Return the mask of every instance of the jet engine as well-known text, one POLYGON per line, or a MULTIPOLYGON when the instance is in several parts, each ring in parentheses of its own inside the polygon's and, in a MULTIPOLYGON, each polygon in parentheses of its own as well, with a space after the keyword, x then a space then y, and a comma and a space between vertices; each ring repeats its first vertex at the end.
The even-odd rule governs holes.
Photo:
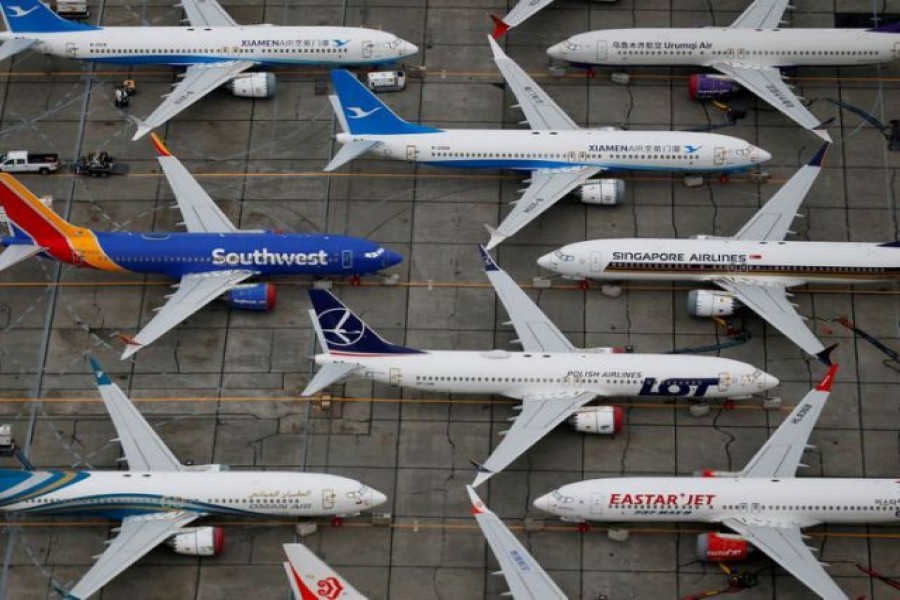
POLYGON ((276 289, 274 285, 269 283, 260 283, 256 284, 248 284, 237 286, 225 294, 223 298, 228 305, 232 308, 245 310, 266 312, 272 310, 276 304, 276 289))
POLYGON ((741 91, 741 87, 735 80, 723 75, 699 74, 692 74, 689 80, 689 92, 692 99, 697 100, 706 100, 727 98, 733 96, 741 91))
POLYGON ((582 185, 573 192, 584 204, 603 205, 610 206, 620 204, 624 198, 625 190, 625 181, 618 179, 599 179, 592 180, 582 185))
POLYGON ((581 408, 569 417, 568 422, 576 431, 583 433, 590 433, 600 435, 610 435, 621 431, 624 418, 622 409, 618 407, 602 406, 581 408))
POLYGON ((234 78, 226 84, 228 88, 235 96, 253 98, 269 98, 274 96, 276 92, 276 77, 274 73, 249 73, 234 78))
POLYGON ((694 290, 689 292, 688 297, 688 311, 691 316, 698 317, 714 317, 729 316, 733 315, 738 306, 736 299, 732 296, 725 292, 704 290, 694 290))
POLYGON ((216 556, 222 553, 224 545, 224 532, 222 527, 206 527, 186 528, 182 529, 180 533, 168 539, 166 543, 176 554, 194 556, 216 556))
POLYGON ((699 560, 713 562, 724 562, 745 560, 754 553, 755 549, 748 541, 738 535, 722 533, 709 532, 698 536, 697 541, 697 551, 699 560))

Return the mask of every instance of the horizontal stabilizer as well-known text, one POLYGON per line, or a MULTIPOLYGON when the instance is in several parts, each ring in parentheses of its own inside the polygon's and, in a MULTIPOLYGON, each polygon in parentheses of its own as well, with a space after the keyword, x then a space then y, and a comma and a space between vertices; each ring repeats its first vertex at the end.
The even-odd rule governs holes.
POLYGON ((43 251, 45 249, 35 245, 17 244, 8 247, 0 256, 0 272, 14 266, 43 251))
POLYGON ((323 170, 329 172, 336 170, 351 161, 380 145, 382 143, 374 139, 364 141, 353 141, 347 144, 343 145, 339 151, 323 170))
POLYGON ((29 48, 36 43, 37 40, 25 38, 16 38, 5 42, 0 48, 0 61, 7 59, 29 48))
POLYGON ((301 396, 306 397, 314 394, 344 378, 356 369, 357 365, 348 363, 327 363, 320 369, 302 392, 301 396))

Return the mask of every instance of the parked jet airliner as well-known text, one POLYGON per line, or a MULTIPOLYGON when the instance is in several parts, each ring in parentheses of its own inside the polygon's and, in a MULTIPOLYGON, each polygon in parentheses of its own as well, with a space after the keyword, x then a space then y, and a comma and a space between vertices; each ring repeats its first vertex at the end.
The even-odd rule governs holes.
MULTIPOLYGON (((537 306, 493 260, 485 250, 480 247, 487 275, 511 319, 524 352, 492 351, 424 351, 388 343, 328 291, 315 289, 309 291, 314 309, 309 312, 324 352, 314 357, 321 368, 301 395, 309 396, 348 376, 359 376, 398 387, 452 393, 496 394, 523 400, 522 410, 506 435, 487 460, 478 467, 475 487, 506 467, 551 430, 593 399, 620 396, 652 398, 745 398, 778 385, 778 379, 753 366, 726 358, 664 354, 620 354, 575 348, 537 306)), ((611 431, 621 427, 621 411, 598 406, 610 417, 606 427, 611 431)))
POLYGON ((178 553, 199 556, 210 556, 220 553, 224 535, 219 527, 186 527, 198 519, 210 515, 246 518, 268 516, 310 517, 334 515, 353 515, 385 503, 386 496, 356 480, 327 474, 277 471, 223 471, 220 465, 186 466, 180 463, 122 391, 92 358, 91 363, 99 392, 110 414, 128 466, 128 471, 27 471, 0 469, 0 510, 13 513, 47 515, 82 515, 122 520, 117 534, 92 567, 65 596, 77 600, 91 596, 119 574, 164 541, 178 553))
POLYGON ((621 180, 591 180, 598 173, 631 170, 694 172, 731 171, 749 169, 771 158, 770 154, 740 139, 711 133, 664 131, 615 131, 582 129, 515 63, 507 57, 495 41, 489 38, 495 61, 526 116, 531 130, 444 130, 406 122, 396 115, 351 74, 345 71, 332 71, 335 93, 332 103, 343 130, 336 138, 344 146, 324 169, 329 172, 370 151, 377 156, 447 167, 529 170, 529 186, 497 229, 490 228, 488 250, 520 230, 568 193, 578 191, 583 202, 594 204, 616 204, 623 194, 624 184, 621 180))
POLYGON ((597 479, 566 485, 535 500, 535 507, 570 521, 703 522, 720 524, 740 534, 739 540, 715 534, 703 534, 697 547, 711 559, 726 558, 728 554, 746 555, 747 542, 763 552, 819 595, 827 600, 844 599, 848 597, 826 573, 818 559, 805 544, 802 529, 825 523, 843 524, 900 523, 900 481, 895 479, 796 478, 796 472, 813 428, 827 401, 837 368, 835 364, 817 386, 807 394, 743 470, 738 473, 700 478, 678 477, 638 477, 597 479), (726 553, 716 557, 725 545, 726 553))
POLYGON ((226 82, 235 95, 249 97, 269 97, 275 93, 275 76, 271 73, 244 73, 257 66, 326 65, 374 65, 394 62, 417 53, 416 46, 389 33, 372 29, 341 27, 294 27, 263 25, 239 26, 216 0, 182 0, 189 27, 100 27, 68 21, 59 17, 38 0, 0 0, 0 7, 8 29, 0 37, 5 42, 0 49, 0 61, 26 49, 63 57, 99 63, 134 65, 159 64, 186 67, 184 77, 156 110, 144 121, 138 120, 137 139, 164 123, 226 82))
MULTIPOLYGON (((900 24, 867 29, 780 29, 779 25, 790 0, 756 0, 728 27, 682 28, 640 28, 594 31, 577 35, 551 47, 547 52, 552 57, 580 65, 634 66, 642 65, 693 66, 712 68, 737 82, 802 126, 814 132, 827 141, 831 141, 821 120, 812 114, 784 81, 780 69, 784 67, 825 65, 848 66, 884 63, 900 58, 900 24)), ((692 95, 713 98, 721 84, 721 78, 699 75, 692 78, 692 95)))
POLYGON ((5 209, 11 235, 0 239, 7 248, 0 256, 0 271, 37 255, 82 267, 105 271, 161 274, 179 279, 176 290, 148 324, 135 336, 122 336, 127 345, 122 357, 126 358, 157 339, 221 295, 231 307, 249 310, 271 310, 275 304, 275 286, 270 283, 243 283, 253 277, 278 275, 355 276, 376 272, 402 262, 401 256, 367 240, 339 235, 287 234, 237 229, 178 160, 154 137, 160 163, 183 215, 188 233, 150 232, 97 232, 70 224, 46 206, 10 174, 0 174, 0 204, 5 209))

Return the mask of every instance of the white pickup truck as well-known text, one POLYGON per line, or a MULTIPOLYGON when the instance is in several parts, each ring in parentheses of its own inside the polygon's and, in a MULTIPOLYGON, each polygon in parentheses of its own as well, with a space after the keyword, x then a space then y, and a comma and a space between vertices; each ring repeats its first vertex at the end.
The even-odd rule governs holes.
POLYGON ((0 171, 8 173, 39 173, 45 175, 58 170, 60 163, 58 154, 52 153, 31 153, 27 151, 11 151, 0 157, 0 171))

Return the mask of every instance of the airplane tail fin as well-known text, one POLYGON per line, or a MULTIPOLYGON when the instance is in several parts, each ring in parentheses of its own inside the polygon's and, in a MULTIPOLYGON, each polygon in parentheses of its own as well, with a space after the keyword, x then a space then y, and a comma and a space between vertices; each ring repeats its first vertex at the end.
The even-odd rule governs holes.
POLYGON ((46 247, 68 246, 67 238, 77 235, 82 229, 69 223, 58 215, 11 175, 0 172, 0 205, 4 208, 12 239, 22 243, 32 243, 37 246, 46 247))
POLYGON ((15 34, 26 33, 48 33, 72 31, 81 31, 102 29, 98 27, 70 21, 62 18, 45 5, 39 0, 0 0, 0 8, 8 31, 15 34))
POLYGON ((322 598, 346 600, 368 600, 363 595, 335 571, 320 559, 303 544, 296 543, 283 545, 286 554, 289 562, 283 563, 295 600, 302 600, 316 598, 322 598))
POLYGON ((331 77, 336 96, 332 103, 341 125, 349 133, 355 135, 373 134, 378 135, 433 133, 441 130, 407 122, 399 117, 352 74, 344 70, 331 70, 331 77))

